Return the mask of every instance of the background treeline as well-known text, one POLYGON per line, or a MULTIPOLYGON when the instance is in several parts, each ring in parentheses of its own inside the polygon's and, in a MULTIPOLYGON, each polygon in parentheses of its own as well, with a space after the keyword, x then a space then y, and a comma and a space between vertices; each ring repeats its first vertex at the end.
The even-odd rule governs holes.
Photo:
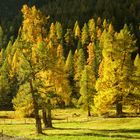
POLYGON ((2 0, 0 4, 0 24, 2 27, 5 37, 4 35, 3 47, 6 47, 6 45, 11 37, 16 37, 19 28, 22 20, 22 18, 20 10, 23 4, 27 4, 30 6, 35 5, 40 8, 42 12, 46 15, 50 15, 50 23, 56 21, 58 21, 62 23, 65 28, 69 27, 73 27, 74 24, 76 20, 78 20, 80 25, 81 26, 91 18, 95 18, 100 17, 103 19, 107 19, 112 23, 114 27, 117 31, 121 29, 125 23, 130 24, 132 29, 136 36, 139 44, 140 40, 140 34, 138 28, 139 28, 140 18, 140 1, 138 0, 113 0, 115 1, 109 0, 69 0, 71 1, 65 0, 19 0, 21 1, 13 0, 14 1, 8 0, 6 1, 2 0))

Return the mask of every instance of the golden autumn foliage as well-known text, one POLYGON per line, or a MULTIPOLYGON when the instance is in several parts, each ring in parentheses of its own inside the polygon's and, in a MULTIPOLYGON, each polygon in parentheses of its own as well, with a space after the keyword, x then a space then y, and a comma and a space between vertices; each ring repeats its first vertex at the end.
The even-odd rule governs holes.
POLYGON ((45 34, 46 33, 44 28, 43 26, 45 25, 48 18, 47 16, 47 18, 44 16, 42 14, 39 10, 37 10, 35 6, 31 7, 31 8, 26 5, 24 5, 21 11, 22 11, 24 20, 22 24, 22 36, 23 40, 26 40, 28 42, 35 42, 39 39, 37 38, 42 38, 45 34))
MULTIPOLYGON (((10 78, 15 76, 18 82, 19 89, 16 96, 13 101, 15 108, 18 112, 24 112, 23 116, 31 113, 37 104, 36 111, 38 119, 39 117, 39 107, 43 109, 51 106, 51 108, 61 105, 66 105, 77 106, 78 104, 87 111, 90 117, 92 109, 98 114, 101 115, 107 113, 111 107, 119 103, 123 105, 127 104, 130 91, 135 95, 138 95, 139 91, 139 86, 134 88, 135 85, 131 82, 131 78, 134 82, 134 79, 129 77, 139 74, 139 65, 134 63, 135 71, 133 68, 131 55, 134 50, 136 41, 134 39, 132 34, 126 26, 117 34, 112 24, 105 19, 102 23, 102 18, 97 18, 97 20, 91 19, 80 28, 80 23, 76 22, 73 30, 70 28, 63 28, 63 24, 57 21, 52 23, 49 22, 50 26, 46 26, 48 18, 43 15, 35 6, 31 7, 24 5, 22 9, 23 17, 23 21, 17 38, 12 45, 3 52, 1 49, 0 56, 0 64, 8 71, 7 74, 10 78), (23 96, 26 96, 25 101, 23 96)), ((138 106, 140 101, 134 103, 130 106, 138 106)), ((135 80, 140 80, 136 78, 135 80)))
POLYGON ((91 43, 87 46, 88 50, 87 53, 88 51, 88 55, 87 64, 93 67, 94 63, 94 58, 95 58, 94 54, 95 56, 94 51, 94 45, 95 44, 91 43))
MULTIPOLYGON (((103 59, 100 65, 99 70, 99 74, 100 76, 96 83, 96 87, 97 93, 94 100, 95 102, 95 106, 96 110, 99 114, 103 114, 107 112, 111 106, 115 104, 117 106, 118 104, 122 106, 123 105, 133 86, 133 83, 131 79, 133 68, 132 70, 131 52, 133 52, 134 51, 135 41, 132 34, 131 36, 129 31, 126 25, 119 33, 114 35, 109 32, 110 31, 106 32, 103 33, 102 44, 103 49, 102 51, 103 59)), ((116 110, 116 112, 117 116, 119 111, 122 112, 122 110, 116 110)))
POLYGON ((81 34, 81 31, 78 23, 75 28, 75 33, 74 31, 75 38, 80 38, 81 34))

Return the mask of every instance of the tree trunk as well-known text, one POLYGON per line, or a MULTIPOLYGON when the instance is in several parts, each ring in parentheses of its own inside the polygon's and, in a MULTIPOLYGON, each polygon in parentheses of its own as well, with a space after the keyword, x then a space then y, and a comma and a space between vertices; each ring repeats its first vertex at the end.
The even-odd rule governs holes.
POLYGON ((32 80, 30 80, 30 88, 32 96, 33 102, 34 112, 36 124, 36 130, 37 134, 42 134, 42 130, 41 121, 39 114, 39 109, 37 99, 35 95, 34 89, 33 86, 32 80))
POLYGON ((52 128, 52 121, 51 108, 51 104, 49 99, 48 101, 47 114, 47 127, 52 128))
POLYGON ((88 117, 92 116, 91 115, 90 107, 88 105, 88 117))
POLYGON ((43 107, 42 112, 43 121, 44 125, 44 128, 47 128, 48 127, 48 123, 46 122, 48 122, 47 118, 46 109, 47 108, 43 107))
POLYGON ((116 117, 122 117, 123 113, 122 108, 122 103, 121 102, 117 102, 116 105, 116 117))

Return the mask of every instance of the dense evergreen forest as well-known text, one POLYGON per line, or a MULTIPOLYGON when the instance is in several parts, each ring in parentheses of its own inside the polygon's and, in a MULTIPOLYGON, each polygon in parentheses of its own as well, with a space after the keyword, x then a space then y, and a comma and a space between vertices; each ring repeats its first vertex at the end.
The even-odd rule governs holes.
POLYGON ((120 30, 123 26, 126 23, 130 25, 137 38, 137 41, 140 42, 140 34, 138 28, 139 28, 140 18, 140 1, 138 0, 113 0, 115 1, 109 0, 69 0, 71 1, 65 0, 19 0, 21 1, 13 0, 5 0, 7 1, 2 0, 0 6, 0 24, 2 27, 5 37, 6 42, 3 43, 4 47, 6 47, 6 45, 10 37, 14 36, 15 37, 21 24, 22 18, 21 12, 20 11, 22 7, 23 4, 27 4, 30 6, 36 5, 46 16, 50 15, 50 23, 56 21, 57 21, 61 22, 64 27, 67 28, 71 27, 72 28, 76 20, 78 21, 81 26, 91 18, 96 18, 101 17, 102 19, 106 19, 114 25, 115 30, 120 30))
POLYGON ((43 121, 46 127, 52 127, 51 116, 51 111, 53 108, 76 107, 82 108, 86 111, 88 116, 91 116, 92 112, 97 115, 107 115, 110 108, 116 106, 116 117, 123 117, 123 106, 128 106, 136 113, 140 113, 140 59, 139 55, 140 49, 140 0, 64 0, 12 0, 14 1, 8 0, 0 3, 0 110, 9 109, 7 110, 15 109, 18 115, 24 117, 35 116, 37 132, 42 134, 41 119, 39 115, 39 110, 42 110, 43 116, 43 121))

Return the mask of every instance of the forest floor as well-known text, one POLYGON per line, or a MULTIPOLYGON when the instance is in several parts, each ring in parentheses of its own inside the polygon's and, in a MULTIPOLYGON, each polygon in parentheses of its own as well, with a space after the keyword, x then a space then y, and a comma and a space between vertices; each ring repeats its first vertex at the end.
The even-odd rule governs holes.
POLYGON ((43 140, 140 140, 140 118, 138 117, 113 118, 113 117, 108 118, 96 117, 97 116, 88 117, 86 116, 86 112, 81 111, 83 110, 75 109, 54 109, 52 115, 53 113, 53 127, 55 128, 49 129, 43 129, 43 131, 44 135, 37 135, 35 134, 35 130, 34 119, 30 118, 26 118, 22 119, 18 118, 14 119, 13 116, 16 113, 12 112, 6 112, 4 111, 0 112, 0 132, 3 133, 3 138, 1 135, 0 140, 26 140, 26 138, 32 139, 43 140))

